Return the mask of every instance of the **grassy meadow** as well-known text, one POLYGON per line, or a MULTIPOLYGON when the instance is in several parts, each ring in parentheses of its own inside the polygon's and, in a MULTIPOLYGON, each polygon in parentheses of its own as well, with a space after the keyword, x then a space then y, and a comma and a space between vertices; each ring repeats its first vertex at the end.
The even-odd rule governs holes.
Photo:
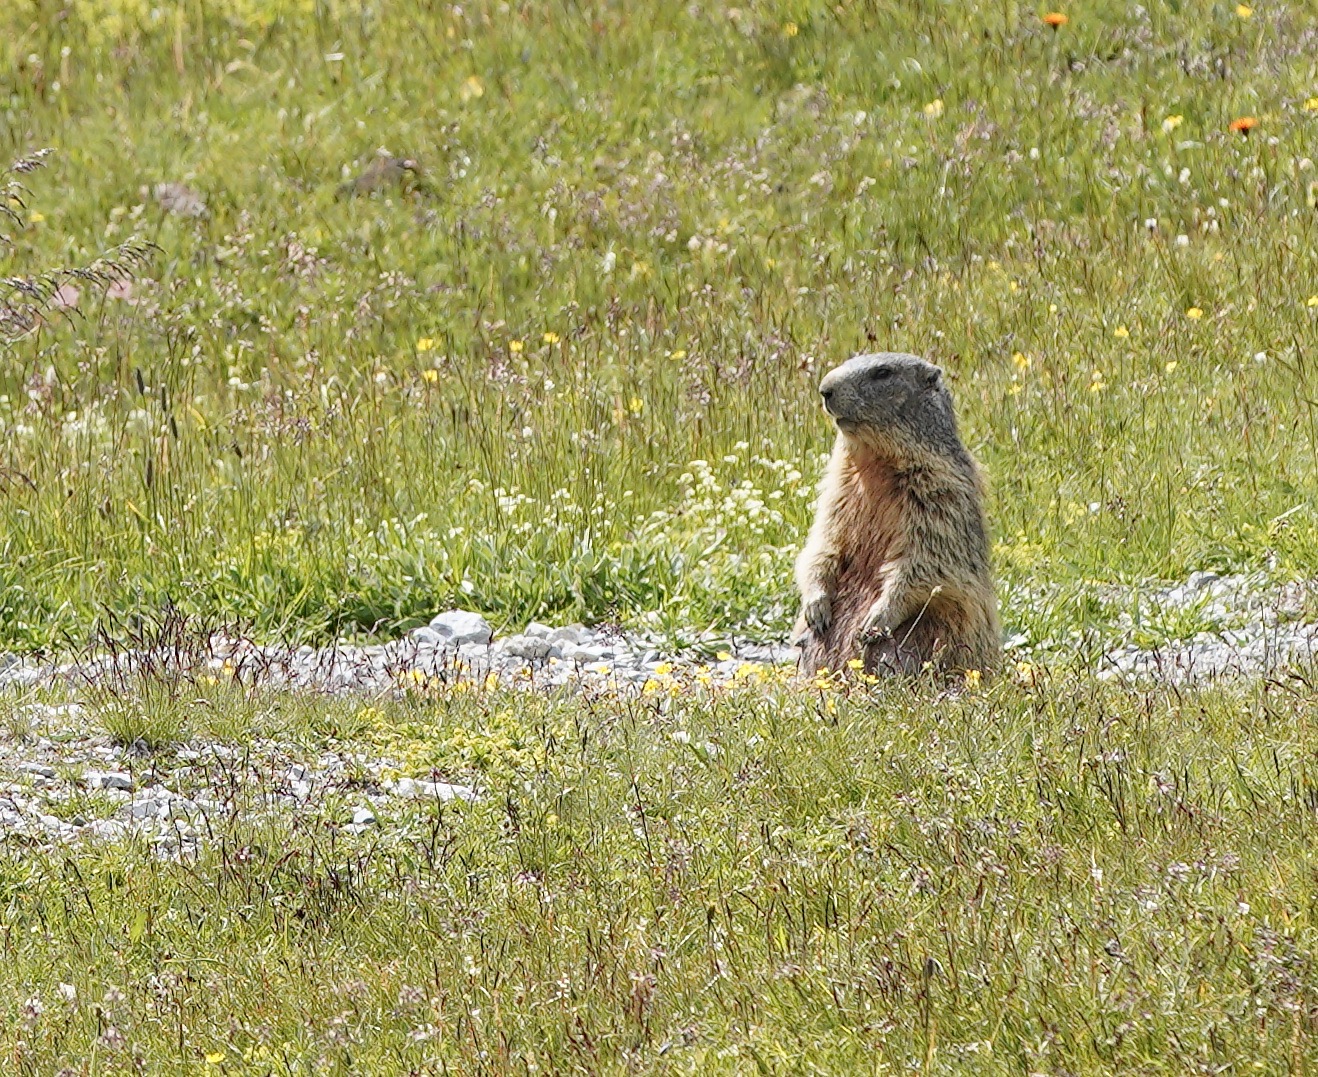
MULTIPOLYGON (((700 631, 780 640, 796 612, 789 576, 831 437, 814 392, 821 373, 857 350, 912 350, 946 367, 967 442, 986 468, 1005 629, 1018 647, 1006 676, 951 699, 905 686, 795 685, 755 669, 729 689, 675 678, 642 697, 416 689, 371 702, 290 697, 228 683, 124 684, 121 700, 87 699, 89 722, 28 725, 7 697, 3 745, 153 742, 133 766, 217 798, 200 853, 174 863, 136 842, 48 848, 7 837, 0 860, 0 1066, 12 1073, 1243 1073, 1301 1074, 1318 1067, 1318 945, 1311 836, 1318 785, 1311 671, 1235 685, 1116 687, 1091 672, 1148 585, 1202 569, 1308 581, 1318 563, 1318 24, 1305 4, 1095 0, 1057 10, 1007 3, 435 3, 406 0, 14 0, 0 9, 0 160, 52 149, 39 169, 11 175, 0 300, 30 330, 0 342, 0 650, 65 652, 134 633, 164 612, 292 643, 391 639, 449 606, 482 610, 502 632, 536 621, 614 623, 679 639, 700 631), (394 772, 474 781, 485 795, 472 806, 408 803, 361 835, 339 826, 382 758, 394 772), (290 758, 329 751, 354 762, 344 783, 286 811, 277 774, 290 758), (131 240, 155 245, 131 281, 61 277, 131 240), (181 747, 226 744, 239 760, 221 774, 180 764, 181 747), (382 149, 419 165, 369 192, 356 181, 382 149), (24 279, 54 272, 35 311, 24 279)), ((1197 632, 1190 617, 1136 626, 1142 645, 1197 632)))

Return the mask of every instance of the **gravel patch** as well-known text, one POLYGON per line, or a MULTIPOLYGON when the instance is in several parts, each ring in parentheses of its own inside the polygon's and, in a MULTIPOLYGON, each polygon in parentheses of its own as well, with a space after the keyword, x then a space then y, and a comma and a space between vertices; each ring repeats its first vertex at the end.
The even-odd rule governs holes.
MULTIPOLYGON (((460 682, 549 690, 644 691, 651 680, 699 678, 710 685, 730 683, 756 667, 791 667, 797 656, 793 647, 703 636, 675 653, 646 635, 575 625, 529 624, 522 632, 496 639, 488 622, 476 612, 452 609, 396 641, 375 645, 289 648, 218 636, 199 647, 116 653, 60 664, 0 654, 0 688, 16 692, 7 738, 0 736, 0 845, 51 845, 84 841, 142 841, 163 857, 194 855, 216 817, 305 812, 352 836, 380 830, 409 810, 457 809, 480 798, 481 790, 437 774, 400 776, 398 762, 357 753, 324 752, 313 758, 299 758, 297 749, 271 742, 238 749, 218 744, 195 744, 155 755, 115 744, 103 732, 91 731, 82 704, 58 701, 59 694, 98 685, 111 690, 138 675, 169 673, 239 680, 248 685, 338 695, 371 695, 460 682), (36 688, 56 698, 55 702, 30 702, 36 688), (43 738, 23 730, 59 731, 43 738)), ((1097 663, 1100 678, 1177 681, 1269 674, 1290 664, 1312 662, 1318 652, 1318 625, 1304 621, 1305 612, 1318 607, 1318 582, 1271 583, 1263 576, 1196 572, 1180 583, 1095 588, 1114 640, 1097 663), (1162 639, 1154 646, 1140 646, 1151 635, 1162 639)), ((1075 641, 1009 639, 1008 655, 1017 661, 1048 662, 1066 654, 1075 641)))

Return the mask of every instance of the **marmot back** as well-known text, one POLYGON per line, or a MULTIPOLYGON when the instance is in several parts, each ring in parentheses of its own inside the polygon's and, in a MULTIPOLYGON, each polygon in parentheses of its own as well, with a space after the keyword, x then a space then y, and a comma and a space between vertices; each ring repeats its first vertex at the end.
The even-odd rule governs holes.
POLYGON ((826 375, 819 390, 839 432, 823 483, 814 524, 797 562, 796 579, 802 598, 802 612, 794 634, 800 641, 802 670, 843 669, 851 659, 862 658, 867 673, 990 670, 1001 660, 1001 642, 983 506, 983 484, 978 467, 960 440, 951 399, 938 367, 909 354, 858 355, 826 375))

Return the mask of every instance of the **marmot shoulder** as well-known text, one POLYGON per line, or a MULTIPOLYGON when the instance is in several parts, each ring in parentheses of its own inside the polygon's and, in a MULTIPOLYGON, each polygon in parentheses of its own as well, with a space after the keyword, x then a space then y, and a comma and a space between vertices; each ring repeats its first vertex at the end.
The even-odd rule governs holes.
POLYGON ((1001 659, 1001 633, 991 570, 982 473, 960 439, 950 396, 938 367, 910 354, 883 353, 857 356, 829 373, 819 386, 825 409, 839 428, 808 539, 797 561, 796 578, 803 605, 794 635, 800 643, 802 670, 843 669, 852 659, 862 659, 867 673, 992 670, 1001 659))

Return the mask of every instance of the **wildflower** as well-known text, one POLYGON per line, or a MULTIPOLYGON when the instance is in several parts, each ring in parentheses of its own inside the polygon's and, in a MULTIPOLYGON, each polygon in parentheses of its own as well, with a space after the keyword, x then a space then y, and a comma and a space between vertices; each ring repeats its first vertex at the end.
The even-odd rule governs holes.
POLYGON ((1249 116, 1234 119, 1229 125, 1229 130, 1240 133, 1247 136, 1251 130, 1258 125, 1258 121, 1255 117, 1249 116))
POLYGON ((1023 353, 1018 351, 1012 355, 1012 360, 1017 369, 1023 372, 1031 366, 1032 360, 1028 356, 1023 353))
POLYGON ((671 354, 671 358, 678 360, 684 359, 688 352, 684 349, 676 349, 671 354))
POLYGON ((225 1054, 223 1051, 208 1052, 204 1057, 206 1062, 211 1065, 219 1065, 225 1060, 225 1054))
POLYGON ((1204 311, 1200 308, 1196 306, 1192 306, 1185 311, 1185 316, 1192 320, 1198 320, 1203 317, 1204 311))
POLYGON ((1174 372, 1178 365, 1178 361, 1172 360, 1165 363, 1164 369, 1165 373, 1170 374, 1174 372))
POLYGON ((944 104, 942 100, 936 98, 923 106, 923 111, 925 115, 931 118, 937 118, 942 116, 944 111, 944 104))
POLYGON ((34 211, 29 214, 28 219, 30 223, 35 224, 42 223, 46 219, 44 214, 34 211))
POLYGON ((1170 134, 1183 122, 1183 115, 1176 114, 1165 117, 1161 125, 1163 132, 1170 134))
POLYGON ((641 398, 633 396, 629 401, 628 410, 635 415, 639 415, 643 410, 644 406, 644 402, 641 398))
POLYGON ((459 89, 459 97, 464 102, 482 97, 484 93, 483 81, 477 75, 470 75, 461 85, 459 89))
POLYGON ((725 651, 721 651, 716 654, 717 660, 721 662, 730 660, 732 657, 731 653, 725 651))
POLYGON ((1253 13, 1253 9, 1245 4, 1238 4, 1235 9, 1237 16, 1242 19, 1247 19, 1251 17, 1253 13))
POLYGON ((420 338, 416 344, 416 350, 419 352, 425 352, 433 349, 435 341, 431 338, 420 338))
POLYGON ((1096 369, 1092 373, 1089 391, 1095 393, 1103 391, 1107 384, 1101 371, 1096 369))
POLYGON ((673 672, 674 666, 672 662, 661 662, 655 666, 653 671, 656 676, 668 676, 673 672))
POLYGON ((1318 111, 1318 97, 1313 97, 1306 100, 1304 107, 1306 111, 1318 111))
POLYGON ((1042 16, 1042 21, 1051 28, 1055 30, 1068 24, 1069 18, 1066 14, 1058 12, 1050 12, 1042 16))
POLYGON ((1318 307, 1318 293, 1308 298, 1306 305, 1311 308, 1318 307))
POLYGON ((1124 325, 1116 327, 1114 331, 1114 336, 1120 339, 1126 339, 1130 336, 1129 331, 1124 325))
POLYGON ((545 345, 552 345, 558 343, 561 338, 554 332, 548 331, 543 334, 542 340, 545 345))
POLYGON ((858 658, 854 658, 847 661, 847 667, 852 670, 857 671, 863 669, 864 661, 858 658))
POLYGON ((423 370, 421 376, 426 382, 435 383, 438 377, 438 371, 433 368, 423 370))
POLYGON ((788 20, 783 26, 783 35, 789 38, 795 38, 799 33, 799 27, 797 23, 788 20))
POLYGON ((979 686, 982 678, 982 672, 977 669, 969 669, 965 671, 965 684, 967 689, 973 689, 979 686))

